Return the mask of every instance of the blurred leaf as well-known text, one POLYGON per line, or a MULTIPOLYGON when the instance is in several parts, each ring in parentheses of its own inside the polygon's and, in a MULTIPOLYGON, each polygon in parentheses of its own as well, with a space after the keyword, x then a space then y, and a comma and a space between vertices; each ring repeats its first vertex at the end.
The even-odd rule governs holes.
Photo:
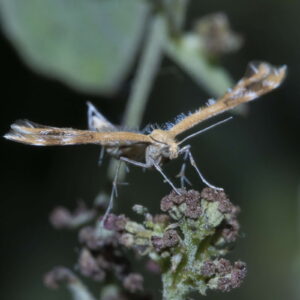
MULTIPOLYGON (((186 34, 179 40, 169 39, 165 48, 167 55, 177 63, 184 71, 188 73, 195 82, 200 86, 205 89, 207 93, 217 98, 221 96, 230 88, 235 84, 229 73, 223 68, 221 66, 210 63, 205 51, 203 49, 198 36, 194 34, 186 34)), ((247 105, 243 104, 233 109, 233 112, 239 115, 246 115, 248 111, 247 105)))
POLYGON ((148 7, 143 1, 137 0, 18 0, 1 0, 2 24, 7 35, 26 62, 37 70, 47 75, 61 80, 76 89, 90 92, 107 93, 114 92, 117 88, 131 64, 142 32, 148 7))
POLYGON ((201 50, 201 45, 199 45, 199 41, 197 36, 191 34, 187 34, 180 40, 172 40, 170 39, 166 46, 166 50, 167 54, 189 74, 195 81, 198 84, 202 87, 205 88, 208 93, 215 97, 219 97, 226 92, 228 88, 233 86, 233 82, 228 72, 223 68, 216 65, 211 64, 208 60, 206 55, 201 50))

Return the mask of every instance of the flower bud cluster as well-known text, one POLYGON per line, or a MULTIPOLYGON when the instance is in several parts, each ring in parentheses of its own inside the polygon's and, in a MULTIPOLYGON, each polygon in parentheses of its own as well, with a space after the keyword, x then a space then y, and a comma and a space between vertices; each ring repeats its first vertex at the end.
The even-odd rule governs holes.
MULTIPOLYGON (((85 205, 81 204, 73 213, 64 207, 57 207, 50 215, 50 220, 53 226, 58 229, 70 229, 79 228, 78 239, 81 247, 79 251, 78 260, 76 270, 83 276, 89 278, 94 281, 99 282, 104 286, 101 299, 121 299, 125 300, 134 299, 149 299, 142 293, 144 279, 142 275, 131 271, 130 263, 120 244, 121 236, 125 229, 128 219, 123 215, 118 216, 110 214, 104 223, 104 228, 99 228, 99 222, 101 218, 96 221, 96 226, 85 224, 96 218, 99 209, 96 205, 94 208, 88 209, 85 205), (120 284, 117 286, 108 284, 112 277, 120 284)), ((53 290, 63 284, 70 288, 70 291, 78 295, 85 295, 86 299, 93 300, 95 299, 74 272, 67 268, 58 266, 54 268, 44 276, 44 281, 45 285, 53 290)), ((73 296, 77 299, 82 299, 78 296, 73 296)))
POLYGON ((247 272, 245 263, 240 261, 235 262, 233 265, 227 259, 221 258, 222 259, 217 259, 213 261, 209 260, 204 262, 201 268, 201 274, 207 278, 207 284, 210 289, 216 289, 225 292, 229 291, 240 286, 242 282, 245 277, 247 272))
POLYGON ((197 291, 205 295, 208 289, 215 289, 225 292, 237 287, 241 284, 246 274, 246 265, 240 261, 231 265, 229 261, 222 258, 228 251, 230 243, 234 242, 238 236, 239 226, 237 219, 239 208, 233 205, 224 192, 205 187, 201 192, 193 190, 188 191, 181 189, 178 194, 173 191, 162 199, 160 204, 161 210, 164 214, 152 216, 142 205, 136 205, 134 210, 144 216, 144 223, 138 223, 127 219, 123 230, 120 230, 120 243, 127 247, 135 250, 141 255, 147 255, 160 266, 163 280, 164 297, 170 299, 181 299, 193 291, 197 291))
MULTIPOLYGON (((136 222, 123 215, 110 214, 102 224, 101 231, 99 225, 93 226, 86 225, 79 230, 79 237, 80 247, 77 269, 80 274, 106 286, 112 277, 122 286, 117 289, 104 289, 105 293, 117 295, 117 299, 133 299, 138 294, 140 299, 144 299, 143 288, 143 278, 141 274, 133 272, 129 261, 126 255, 125 248, 133 249, 138 255, 149 257, 148 268, 156 273, 161 272, 163 287, 163 298, 173 300, 184 299, 192 292, 198 292, 204 296, 208 290, 219 290, 225 292, 240 286, 246 274, 246 267, 244 263, 239 261, 232 264, 222 257, 229 252, 229 244, 238 239, 239 225, 237 218, 240 209, 233 205, 224 192, 205 187, 201 192, 190 190, 180 189, 178 194, 173 191, 162 199, 160 204, 161 214, 153 215, 142 205, 134 205, 133 210, 144 218, 142 222, 136 222)), ((73 226, 66 226, 68 219, 70 224, 79 224, 77 220, 86 220, 87 212, 90 217, 95 211, 84 208, 81 212, 64 214, 64 209, 60 208, 52 217, 53 225, 57 228, 69 228, 73 226)), ((49 287, 57 287, 58 283, 74 284, 78 287, 79 278, 66 268, 58 268, 47 274, 45 281, 49 287)))

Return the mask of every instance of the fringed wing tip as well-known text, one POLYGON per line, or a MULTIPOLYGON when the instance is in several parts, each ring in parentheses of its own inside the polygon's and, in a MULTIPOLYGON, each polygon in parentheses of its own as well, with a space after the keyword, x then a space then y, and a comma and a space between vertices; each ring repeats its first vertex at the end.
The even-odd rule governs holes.
POLYGON ((287 65, 283 65, 277 68, 276 67, 274 73, 278 79, 279 84, 284 80, 287 74, 287 65))
POLYGON ((21 143, 27 144, 31 144, 27 138, 21 134, 20 134, 13 130, 9 131, 7 134, 6 133, 3 137, 8 140, 21 143))
POLYGON ((271 90, 276 88, 280 86, 284 80, 286 76, 287 70, 287 66, 285 65, 283 65, 279 67, 271 67, 270 72, 270 74, 264 79, 263 84, 267 89, 267 90, 271 90))
POLYGON ((37 129, 45 127, 46 126, 39 125, 33 122, 26 120, 18 120, 10 126, 10 131, 3 136, 4 138, 12 141, 21 143, 25 144, 41 146, 45 145, 45 143, 43 143, 40 135, 35 133, 37 129))
POLYGON ((271 86, 269 87, 276 88, 282 83, 286 76, 287 70, 287 65, 283 65, 278 67, 272 65, 266 62, 253 61, 248 64, 244 78, 256 77, 255 76, 255 75, 260 74, 258 78, 259 81, 263 80, 266 86, 271 86))
POLYGON ((14 136, 16 135, 10 132, 6 134, 2 137, 4 137, 6 139, 14 141, 16 136, 14 136))
POLYGON ((280 70, 279 71, 279 72, 283 72, 285 74, 287 70, 287 65, 285 64, 276 69, 280 70))
POLYGON ((25 121, 21 120, 23 121, 17 121, 10 126, 10 131, 3 136, 6 139, 14 141, 19 141, 21 139, 22 135, 22 130, 20 130, 20 125, 26 126, 25 123, 25 121))

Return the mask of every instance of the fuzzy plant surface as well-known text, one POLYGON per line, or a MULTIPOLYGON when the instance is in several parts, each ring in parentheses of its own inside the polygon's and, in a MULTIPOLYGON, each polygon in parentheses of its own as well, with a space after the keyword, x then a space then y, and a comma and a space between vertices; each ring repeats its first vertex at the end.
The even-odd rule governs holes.
POLYGON ((89 290, 72 271, 64 267, 56 267, 45 276, 45 284, 51 288, 56 288, 62 283, 66 284, 73 295, 73 299, 82 300, 99 299, 103 300, 122 299, 151 299, 151 294, 144 292, 143 284, 144 280, 143 276, 133 270, 126 253, 126 247, 132 250, 139 256, 146 256, 150 259, 147 264, 147 269, 161 274, 162 284, 162 299, 169 300, 187 299, 191 293, 196 292, 204 296, 210 290, 216 290, 227 292, 240 286, 246 275, 246 266, 244 262, 238 261, 233 263, 222 257, 227 254, 232 243, 236 241, 240 227, 237 218, 239 208, 233 205, 224 192, 205 187, 201 192, 190 190, 180 189, 180 196, 173 191, 163 198, 160 203, 161 214, 151 215, 147 208, 141 205, 134 205, 133 210, 143 218, 141 222, 134 221, 123 215, 110 214, 104 224, 104 228, 99 230, 99 218, 97 218, 97 206, 90 210, 82 206, 73 214, 63 208, 56 209, 51 216, 51 222, 57 228, 72 228, 96 219, 95 225, 81 227, 79 234, 79 240, 81 247, 76 270, 83 276, 100 283, 100 297, 94 297, 89 290))

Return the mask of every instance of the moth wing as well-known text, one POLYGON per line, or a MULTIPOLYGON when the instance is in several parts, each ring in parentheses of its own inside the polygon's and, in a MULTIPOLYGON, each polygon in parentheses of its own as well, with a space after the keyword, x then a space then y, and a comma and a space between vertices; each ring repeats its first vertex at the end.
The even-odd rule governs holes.
POLYGON ((96 108, 91 102, 87 102, 88 110, 88 128, 93 131, 97 131, 101 132, 106 131, 116 131, 117 129, 115 125, 114 125, 105 118, 96 108))
POLYGON ((60 145, 81 144, 85 139, 86 135, 83 131, 70 128, 60 128, 42 125, 28 120, 18 120, 11 125, 11 129, 8 133, 4 135, 4 138, 17 142, 33 145, 41 146, 56 145, 60 145))
POLYGON ((278 67, 273 66, 265 62, 253 61, 248 64, 247 68, 243 77, 236 85, 231 91, 227 92, 223 98, 223 101, 228 101, 227 98, 234 98, 241 97, 243 100, 245 102, 253 100, 258 97, 265 94, 278 87, 282 82, 285 79, 287 66, 285 65, 278 67))
POLYGON ((41 125, 27 120, 20 120, 12 124, 10 132, 3 136, 7 139, 21 143, 40 146, 63 145, 88 144, 97 144, 110 147, 128 146, 137 143, 151 143, 150 138, 146 135, 137 133, 117 131, 111 132, 100 132, 88 130, 81 130, 69 128, 60 128, 41 125))
POLYGON ((169 129, 169 134, 174 137, 187 130, 193 127, 201 122, 219 114, 234 108, 241 104, 254 100, 260 96, 269 92, 278 87, 284 79, 286 75, 286 66, 275 67, 265 62, 253 62, 248 65, 245 75, 237 83, 233 88, 228 90, 225 94, 216 101, 209 101, 209 105, 186 117, 169 129))

